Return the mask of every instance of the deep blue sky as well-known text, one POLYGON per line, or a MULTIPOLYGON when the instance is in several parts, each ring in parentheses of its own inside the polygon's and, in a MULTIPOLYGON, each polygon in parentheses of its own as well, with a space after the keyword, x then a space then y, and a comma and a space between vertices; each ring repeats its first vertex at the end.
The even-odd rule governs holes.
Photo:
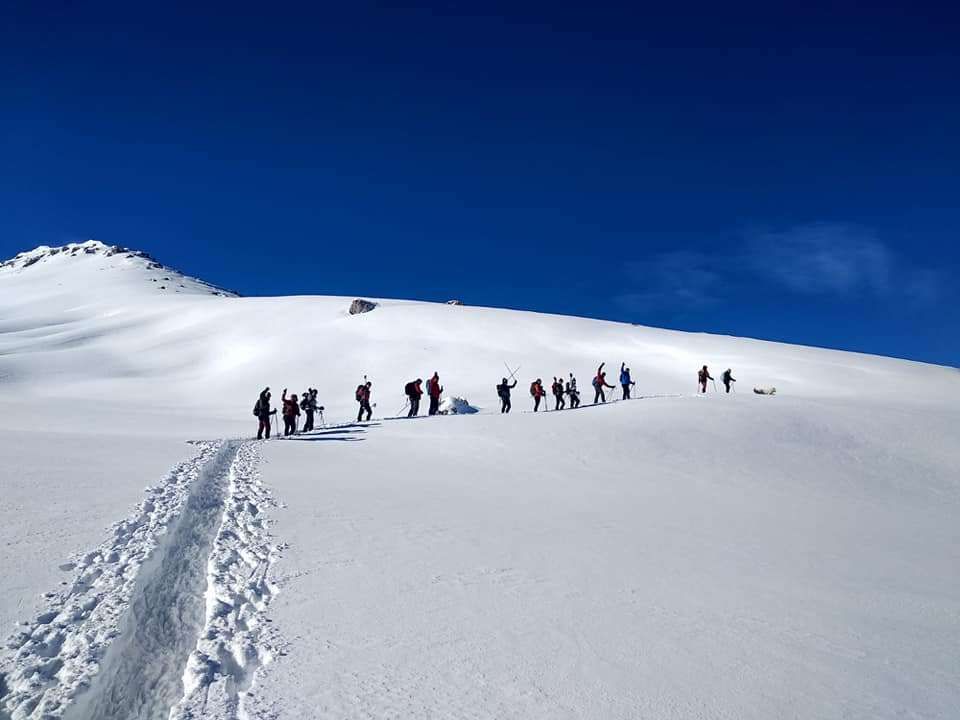
POLYGON ((146 250, 168 264, 246 294, 328 293, 446 300, 565 313, 867 351, 956 365, 960 343, 956 274, 960 264, 960 17, 942 5, 785 4, 654 4, 627 8, 558 4, 445 3, 413 9, 361 3, 119 3, 30 1, 0 3, 0 255, 89 237, 146 250))

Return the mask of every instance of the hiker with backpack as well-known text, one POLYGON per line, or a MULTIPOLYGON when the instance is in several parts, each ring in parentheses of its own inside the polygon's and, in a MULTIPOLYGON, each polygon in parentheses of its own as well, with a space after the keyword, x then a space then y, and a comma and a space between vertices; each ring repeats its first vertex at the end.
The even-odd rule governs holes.
POLYGON ((498 395, 501 400, 501 413, 506 414, 510 412, 512 406, 511 403, 511 390, 516 387, 517 383, 516 379, 512 384, 509 384, 507 378, 502 378, 502 382, 496 386, 498 395))
POLYGON ((428 414, 432 416, 439 412, 439 403, 443 388, 440 384, 438 373, 435 372, 427 384, 427 389, 430 400, 428 414))
POLYGON ((407 417, 414 417, 418 416, 420 399, 423 395, 422 384, 422 379, 418 379, 407 383, 405 387, 405 394, 407 395, 410 408, 407 417))
POLYGON ((287 394, 287 389, 284 389, 282 394, 284 429, 284 437, 296 434, 297 430, 297 419, 300 414, 300 409, 297 394, 292 394, 288 399, 287 394))
POLYGON ((552 392, 555 398, 555 410, 561 410, 565 408, 564 391, 564 387, 562 379, 555 377, 553 377, 552 392))
POLYGON ((577 382, 571 371, 569 375, 569 380, 566 385, 566 393, 570 399, 570 408, 573 409, 578 408, 580 404, 580 400, 579 393, 577 389, 577 382))
POLYGON ((710 380, 710 381, 714 380, 709 373, 707 365, 704 365, 701 370, 698 371, 698 381, 700 386, 701 392, 705 394, 707 391, 707 381, 710 380))
POLYGON ((625 363, 622 362, 620 374, 620 382, 623 392, 622 400, 627 400, 631 399, 631 386, 636 384, 631 380, 630 369, 625 367, 625 363))
POLYGON ((726 389, 726 393, 730 394, 731 384, 737 382, 732 376, 732 371, 729 367, 722 375, 722 381, 726 389))
POLYGON ((357 418, 357 422, 361 422, 365 412, 366 414, 366 420, 370 421, 372 414, 372 410, 370 402, 372 382, 368 381, 358 386, 355 393, 356 400, 359 402, 359 409, 357 418))
POLYGON ((537 412, 539 408, 541 400, 545 394, 541 379, 537 378, 531 385, 530 390, 531 395, 534 399, 534 412, 537 412))
POLYGON ((257 439, 262 441, 265 432, 266 439, 270 439, 271 429, 271 416, 276 414, 276 410, 270 408, 270 401, 271 395, 269 387, 266 387, 260 394, 252 412, 259 420, 257 439))
POLYGON ((593 384, 595 391, 595 397, 593 403, 594 405, 599 401, 606 403, 604 388, 614 389, 614 386, 606 383, 606 373, 602 370, 606 363, 602 363, 599 367, 596 375, 593 380, 593 384))
POLYGON ((308 391, 303 394, 300 404, 300 409, 306 414, 306 418, 302 432, 311 432, 314 428, 314 416, 316 409, 316 401, 315 403, 316 391, 312 388, 308 388, 308 391))

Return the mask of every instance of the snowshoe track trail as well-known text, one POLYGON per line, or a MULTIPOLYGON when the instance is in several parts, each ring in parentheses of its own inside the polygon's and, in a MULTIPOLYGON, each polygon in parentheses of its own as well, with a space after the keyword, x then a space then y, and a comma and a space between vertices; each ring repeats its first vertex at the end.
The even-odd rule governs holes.
POLYGON ((278 558, 280 548, 272 545, 264 510, 274 504, 255 471, 260 458, 257 443, 198 442, 199 454, 175 468, 162 483, 150 489, 132 515, 112 527, 112 538, 63 567, 76 571, 68 590, 48 594, 49 605, 8 639, 0 657, 0 720, 152 718, 242 717, 242 701, 257 668, 271 660, 278 641, 268 635, 262 614, 276 591, 267 576, 270 565, 278 558))
POLYGON ((147 490, 145 498, 130 516, 112 527, 111 537, 94 550, 74 559, 75 575, 66 589, 48 593, 48 606, 31 621, 25 623, 7 639, 0 661, 0 684, 4 691, 0 699, 0 711, 12 720, 61 717, 68 704, 91 683, 109 646, 120 633, 122 619, 131 602, 142 566, 149 561, 169 528, 181 514, 193 484, 203 468, 219 450, 219 443, 201 443, 196 456, 178 466, 158 485, 147 490))

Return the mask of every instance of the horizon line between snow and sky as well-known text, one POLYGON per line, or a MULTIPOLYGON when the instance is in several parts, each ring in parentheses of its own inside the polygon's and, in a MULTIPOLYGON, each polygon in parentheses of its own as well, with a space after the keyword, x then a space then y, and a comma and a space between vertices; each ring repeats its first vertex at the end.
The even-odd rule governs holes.
POLYGON ((960 18, 956 9, 804 7, 654 8, 486 5, 482 11, 457 6, 396 8, 369 2, 329 9, 280 2, 267 17, 251 5, 151 8, 107 1, 92 8, 56 3, 0 8, 0 87, 7 101, 0 123, 0 255, 92 238, 149 252, 166 265, 246 295, 328 294, 442 301, 562 314, 864 352, 955 366, 960 347, 957 272, 960 268, 958 188, 960 100, 950 89, 960 70, 960 54, 949 30, 960 18))

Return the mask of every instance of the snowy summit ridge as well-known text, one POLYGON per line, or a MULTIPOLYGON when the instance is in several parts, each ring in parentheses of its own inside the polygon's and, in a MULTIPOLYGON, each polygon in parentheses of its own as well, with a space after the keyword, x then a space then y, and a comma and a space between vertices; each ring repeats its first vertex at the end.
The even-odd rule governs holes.
MULTIPOLYGON (((117 269, 139 271, 145 282, 156 283, 156 289, 185 294, 209 294, 234 298, 238 294, 225 290, 180 272, 159 262, 146 252, 117 245, 109 245, 94 239, 83 242, 54 247, 43 245, 20 253, 8 260, 0 262, 0 271, 20 273, 30 268, 31 275, 41 268, 56 271, 66 270, 65 263, 75 263, 79 260, 98 263, 97 269, 117 269)), ((89 266, 79 265, 86 270, 89 266)))

